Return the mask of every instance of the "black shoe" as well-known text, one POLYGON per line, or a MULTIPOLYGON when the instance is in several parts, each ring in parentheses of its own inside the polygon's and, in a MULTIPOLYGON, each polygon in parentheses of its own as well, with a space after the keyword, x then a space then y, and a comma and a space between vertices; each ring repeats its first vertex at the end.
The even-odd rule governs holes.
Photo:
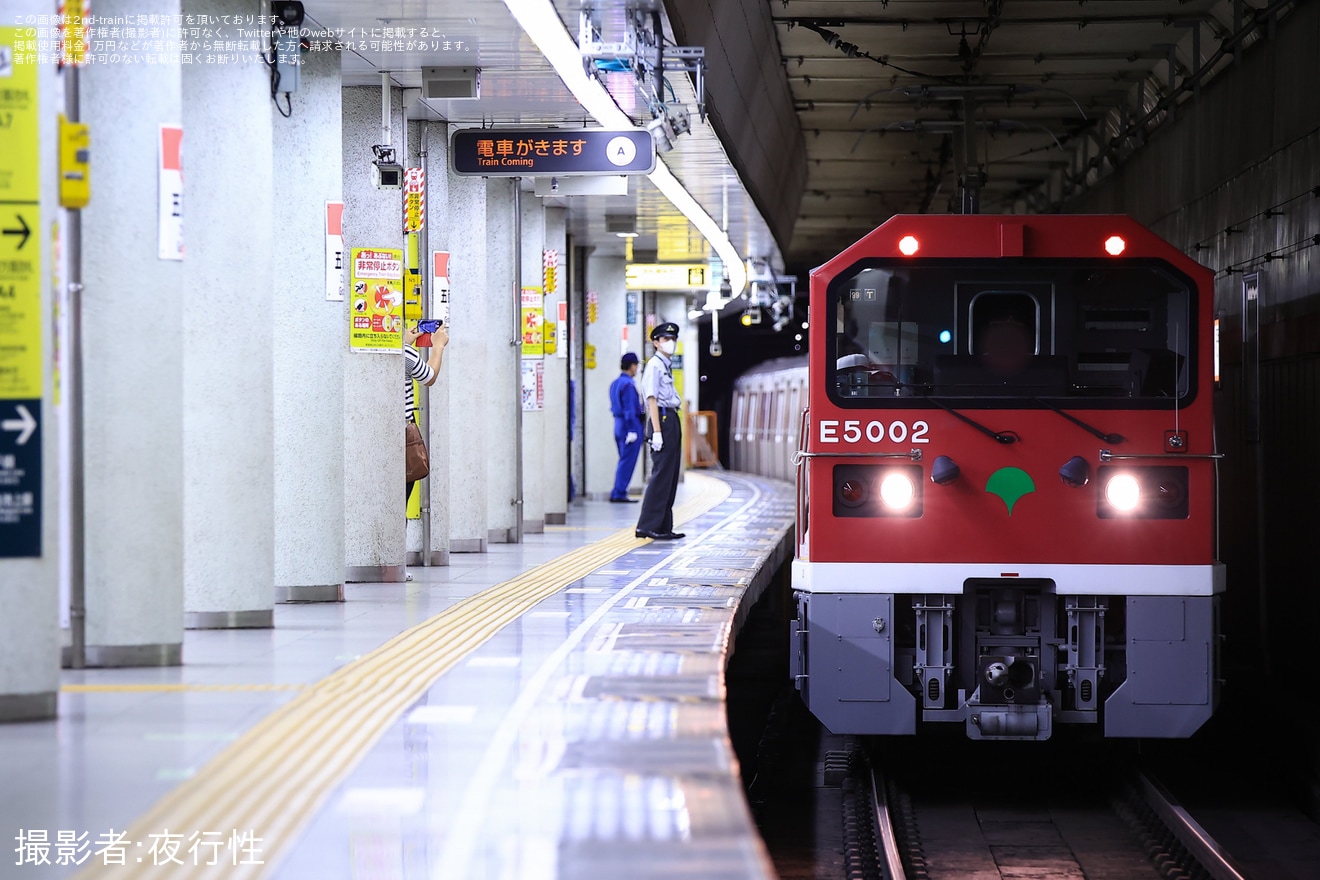
POLYGON ((667 540, 671 539, 670 533, 662 533, 641 529, 635 529, 635 536, 638 538, 649 538, 655 540, 667 540))
POLYGON ((614 498, 613 497, 609 498, 609 503, 638 503, 637 500, 629 498, 614 498))
POLYGON ((673 540, 681 539, 686 537, 686 533, 670 532, 664 535, 664 539, 673 540))

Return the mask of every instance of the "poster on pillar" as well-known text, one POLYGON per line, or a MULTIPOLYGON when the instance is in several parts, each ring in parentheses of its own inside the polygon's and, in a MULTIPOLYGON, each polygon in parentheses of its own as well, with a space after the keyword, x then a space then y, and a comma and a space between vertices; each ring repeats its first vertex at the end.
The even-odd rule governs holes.
POLYGON ((325 266, 326 276, 325 289, 327 301, 344 301, 343 267, 344 245, 342 230, 342 220, 345 204, 341 201, 326 201, 325 266))
POLYGON ((523 412, 538 412, 544 410, 544 359, 522 359, 521 364, 521 407, 523 412))
POLYGON ((522 341, 521 354, 523 358, 543 358, 545 354, 543 333, 544 321, 544 298, 540 287, 523 287, 521 293, 521 331, 522 341))
POLYGON ((555 325, 556 341, 556 349, 555 353, 557 358, 566 359, 568 355, 568 303, 560 300, 557 304, 557 321, 555 325))
POLYGON ((401 249, 373 248, 355 248, 351 250, 350 277, 352 291, 350 307, 350 349, 355 352, 372 353, 402 353, 401 336, 403 324, 403 258, 401 249))
POLYGON ((450 291, 449 271, 450 253, 443 251, 432 251, 432 309, 430 317, 447 321, 449 317, 450 291))
POLYGON ((159 128, 159 168, 158 201, 159 224, 158 233, 158 258, 162 260, 183 260, 184 256, 182 163, 181 159, 183 131, 182 126, 162 124, 159 128))

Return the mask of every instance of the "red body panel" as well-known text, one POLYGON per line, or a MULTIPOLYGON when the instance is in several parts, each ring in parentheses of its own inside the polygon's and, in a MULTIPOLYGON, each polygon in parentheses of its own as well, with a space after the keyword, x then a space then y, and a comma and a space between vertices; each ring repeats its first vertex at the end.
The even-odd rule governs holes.
POLYGON ((1100 518, 1101 487, 1096 477, 1102 447, 1118 454, 1159 455, 1165 451, 1165 434, 1176 426, 1187 435, 1187 455, 1214 453, 1212 352, 1213 274, 1125 216, 896 216, 811 274, 811 377, 808 453, 922 452, 921 517, 833 517, 833 468, 840 464, 884 464, 885 459, 816 457, 809 460, 809 521, 803 555, 815 562, 951 562, 1159 564, 1205 565, 1215 561, 1215 483, 1213 460, 1172 456, 1120 464, 1187 467, 1189 511, 1186 519, 1100 518), (828 313, 827 285, 866 257, 902 258, 898 242, 909 234, 919 241, 918 258, 1091 258, 1104 255, 1104 240, 1117 234, 1127 242, 1122 256, 1160 258, 1193 280, 1196 287, 1196 397, 1182 409, 1064 408, 1103 431, 1124 435, 1124 444, 1108 444, 1049 409, 981 408, 961 410, 992 430, 1017 432, 1022 442, 1003 445, 947 412, 915 398, 903 399, 912 406, 842 407, 831 400, 825 387, 827 334, 834 332, 833 321, 817 318, 828 313), (1035 489, 1015 502, 1010 516, 1006 500, 985 490, 989 476, 1001 467, 1018 467, 1031 476, 1035 489), (1091 483, 1078 489, 1064 485, 1058 469, 1075 455, 1091 465, 1091 483), (930 482, 931 464, 941 454, 953 459, 962 471, 956 483, 942 486, 930 482), (884 422, 883 440, 868 443, 865 428, 872 421, 884 422), (861 439, 849 443, 843 430, 848 422, 860 422, 861 439), (907 439, 890 440, 890 424, 903 422, 907 439), (917 422, 925 422, 924 443, 910 441, 917 422))

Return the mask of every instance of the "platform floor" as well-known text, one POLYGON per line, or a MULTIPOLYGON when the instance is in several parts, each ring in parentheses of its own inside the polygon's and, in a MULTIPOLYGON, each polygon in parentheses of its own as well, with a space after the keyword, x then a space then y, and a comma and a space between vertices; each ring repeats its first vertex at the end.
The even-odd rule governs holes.
POLYGON ((454 554, 448 567, 413 568, 413 583, 348 585, 343 604, 276 606, 274 629, 186 632, 183 667, 64 672, 58 721, 0 726, 0 833, 10 841, 0 877, 545 878, 771 877, 775 874, 748 813, 725 728, 723 668, 737 626, 787 553, 793 500, 787 485, 733 475, 689 473, 674 509, 684 541, 652 542, 632 536, 638 506, 591 502, 574 505, 566 524, 482 554, 454 554))

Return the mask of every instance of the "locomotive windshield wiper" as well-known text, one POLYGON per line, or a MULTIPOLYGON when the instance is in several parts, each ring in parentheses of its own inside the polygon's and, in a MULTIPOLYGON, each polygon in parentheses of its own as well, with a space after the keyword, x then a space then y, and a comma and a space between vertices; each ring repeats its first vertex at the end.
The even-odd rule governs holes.
POLYGON ((1089 432, 1104 442, 1115 444, 1124 443, 1126 438, 1119 434, 1106 433, 1090 425, 1071 415, 1062 409, 1039 398, 1033 398, 1038 404, 1051 410, 1089 432))
POLYGON ((917 389, 921 396, 968 424, 1003 444, 1010 444, 1021 440, 1020 436, 1014 431, 998 432, 990 429, 942 402, 930 394, 928 390, 920 386, 908 385, 904 387, 917 389))

